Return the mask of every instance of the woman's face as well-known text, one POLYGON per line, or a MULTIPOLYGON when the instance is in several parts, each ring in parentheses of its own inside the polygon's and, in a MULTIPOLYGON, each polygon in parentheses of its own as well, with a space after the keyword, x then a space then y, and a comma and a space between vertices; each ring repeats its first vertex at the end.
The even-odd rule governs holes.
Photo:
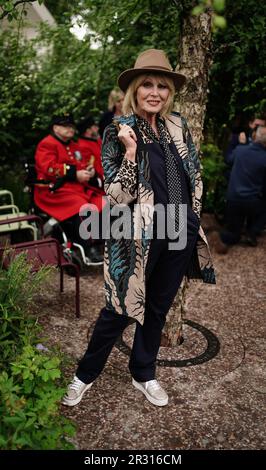
POLYGON ((136 98, 137 104, 137 111, 140 116, 144 117, 148 114, 155 114, 160 113, 167 100, 169 96, 170 91, 166 83, 163 78, 154 76, 146 77, 137 90, 136 98))

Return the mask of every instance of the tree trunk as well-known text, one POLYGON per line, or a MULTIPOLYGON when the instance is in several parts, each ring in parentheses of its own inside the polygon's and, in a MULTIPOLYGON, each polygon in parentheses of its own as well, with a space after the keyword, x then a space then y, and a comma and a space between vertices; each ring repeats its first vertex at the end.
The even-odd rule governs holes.
POLYGON ((199 147, 203 137, 202 132, 204 123, 206 108, 208 88, 208 77, 210 68, 212 64, 211 42, 212 38, 211 31, 211 11, 197 16, 190 16, 184 20, 182 31, 182 39, 180 59, 178 68, 175 70, 184 74, 187 78, 186 86, 181 91, 179 98, 179 109, 181 114, 187 119, 194 142, 199 150, 199 147))
MULTIPOLYGON (((184 19, 182 27, 180 57, 179 64, 176 70, 184 74, 187 78, 186 86, 181 90, 178 101, 175 108, 186 118, 195 144, 199 150, 203 135, 202 133, 205 115, 208 89, 208 75, 212 61, 211 46, 211 12, 207 12, 197 16, 189 16, 184 19)), ((168 314, 162 337, 161 345, 173 347, 179 345, 182 340, 182 334, 183 316, 185 312, 185 305, 188 282, 185 277, 182 283, 174 302, 168 314)))

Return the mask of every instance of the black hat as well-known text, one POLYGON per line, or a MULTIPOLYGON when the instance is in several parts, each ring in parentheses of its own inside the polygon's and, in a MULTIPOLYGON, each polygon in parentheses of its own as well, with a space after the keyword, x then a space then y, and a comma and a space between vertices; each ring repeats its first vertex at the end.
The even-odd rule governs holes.
POLYGON ((95 121, 93 117, 90 115, 88 115, 80 121, 77 125, 77 128, 80 135, 84 134, 86 130, 94 125, 95 125, 95 121))
POLYGON ((56 125, 70 125, 75 126, 75 124, 73 116, 71 113, 64 113, 66 114, 58 115, 54 115, 51 121, 51 126, 56 125))

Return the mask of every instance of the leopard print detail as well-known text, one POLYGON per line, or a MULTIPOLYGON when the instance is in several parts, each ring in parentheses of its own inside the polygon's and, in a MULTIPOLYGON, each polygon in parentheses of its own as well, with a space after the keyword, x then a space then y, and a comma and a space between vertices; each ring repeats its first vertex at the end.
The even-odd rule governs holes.
MULTIPOLYGON (((136 118, 136 122, 138 127, 144 144, 146 144, 153 143, 154 141, 149 135, 149 134, 146 130, 145 124, 145 120, 137 118, 139 117, 137 115, 136 118)), ((164 137, 169 144, 172 140, 170 135, 166 127, 164 129, 164 137)), ((164 122, 162 119, 160 120, 163 122, 164 122)))
POLYGON ((136 184, 137 168, 137 163, 131 161, 125 158, 124 158, 123 162, 121 166, 121 170, 119 173, 119 178, 115 179, 115 181, 119 181, 121 185, 122 191, 127 190, 133 195, 136 184))

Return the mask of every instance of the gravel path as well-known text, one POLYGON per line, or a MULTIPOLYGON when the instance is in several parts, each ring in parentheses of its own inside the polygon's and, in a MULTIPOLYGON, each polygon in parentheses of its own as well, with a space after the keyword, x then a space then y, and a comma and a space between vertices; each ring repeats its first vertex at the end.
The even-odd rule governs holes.
MULTIPOLYGON (((114 347, 104 371, 79 405, 70 409, 62 406, 62 412, 77 423, 78 430, 75 442, 78 449, 265 449, 265 395, 266 391, 265 372, 265 323, 266 301, 265 266, 266 238, 265 232, 256 248, 240 245, 233 247, 226 256, 214 254, 217 277, 217 286, 191 282, 187 298, 187 319, 195 323, 184 325, 184 344, 175 348, 161 348, 159 358, 164 361, 180 361, 171 367, 161 366, 157 367, 157 377, 169 393, 169 406, 162 408, 154 407, 133 387, 127 366, 128 358, 122 350, 114 347), (193 365, 199 355, 202 360, 193 365)), ((50 344, 58 344, 70 359, 66 372, 67 378, 72 378, 78 358, 83 354, 87 341, 87 332, 91 330, 100 309, 104 304, 102 272, 94 268, 88 275, 81 278, 81 319, 76 319, 74 313, 74 279, 66 276, 65 293, 60 294, 54 282, 38 300, 38 312, 50 344)), ((123 337, 129 346, 133 330, 131 326, 123 337)))

